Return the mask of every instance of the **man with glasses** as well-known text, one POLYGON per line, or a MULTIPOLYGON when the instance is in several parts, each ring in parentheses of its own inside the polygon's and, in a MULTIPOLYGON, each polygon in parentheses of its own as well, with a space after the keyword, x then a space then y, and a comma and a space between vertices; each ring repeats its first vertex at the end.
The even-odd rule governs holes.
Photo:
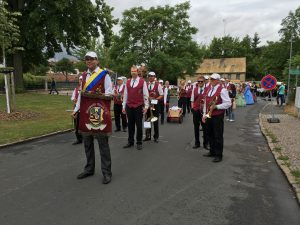
POLYGON ((143 78, 138 76, 138 68, 135 66, 131 66, 131 74, 132 78, 127 80, 125 87, 124 95, 123 100, 123 107, 122 112, 127 114, 128 122, 128 143, 122 148, 129 148, 135 145, 134 143, 135 125, 137 129, 136 138, 137 150, 142 150, 143 122, 143 115, 146 113, 149 106, 148 95, 149 97, 148 89, 146 83, 143 78))
POLYGON ((221 78, 219 74, 213 73, 210 79, 211 86, 205 90, 204 96, 205 96, 204 102, 203 113, 204 115, 202 119, 205 124, 206 122, 207 133, 209 138, 210 148, 210 152, 203 156, 210 157, 214 157, 213 162, 218 162, 222 161, 223 153, 223 147, 224 141, 223 137, 224 127, 224 116, 225 110, 231 106, 231 100, 229 97, 228 90, 224 88, 220 83, 220 78, 221 78))
MULTIPOLYGON (((193 114, 194 133, 195 139, 195 143, 192 149, 196 149, 200 147, 200 133, 199 129, 200 127, 200 123, 202 123, 202 128, 204 123, 202 121, 203 112, 204 98, 204 77, 200 76, 197 81, 197 83, 193 88, 191 96, 191 110, 193 114)), ((206 134, 204 134, 203 137, 203 144, 207 149, 207 144, 208 142, 206 134)))
POLYGON ((95 170, 95 162, 94 139, 95 137, 97 139, 99 147, 101 159, 101 168, 103 176, 102 184, 107 184, 111 182, 112 173, 111 170, 111 160, 110 149, 108 140, 110 135, 112 132, 112 123, 110 111, 110 107, 112 96, 112 82, 107 70, 103 70, 98 67, 98 58, 96 52, 87 52, 85 56, 85 62, 88 70, 82 74, 82 81, 81 92, 79 96, 74 110, 72 115, 75 119, 77 113, 80 109, 80 116, 79 129, 82 134, 87 162, 83 172, 77 176, 77 179, 82 179, 93 175, 95 170))

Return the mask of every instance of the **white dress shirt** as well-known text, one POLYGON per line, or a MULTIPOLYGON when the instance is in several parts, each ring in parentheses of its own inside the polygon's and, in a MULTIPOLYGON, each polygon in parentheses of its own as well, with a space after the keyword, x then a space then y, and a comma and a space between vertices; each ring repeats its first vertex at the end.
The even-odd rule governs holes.
MULTIPOLYGON (((228 90, 224 88, 223 87, 220 94, 221 100, 222 98, 222 103, 217 105, 216 104, 216 109, 220 109, 223 110, 227 109, 232 105, 231 100, 228 93, 228 90)), ((214 95, 221 84, 217 84, 215 87, 211 86, 211 90, 207 93, 207 96, 210 97, 214 95)), ((203 111, 205 115, 206 113, 206 104, 204 104, 204 106, 203 111)))
MULTIPOLYGON (((112 95, 113 93, 112 88, 112 84, 111 79, 109 75, 110 74, 106 74, 105 76, 104 87, 105 91, 105 95, 112 95)), ((80 107, 81 97, 81 90, 80 93, 79 93, 75 108, 74 107, 74 112, 75 112, 79 111, 80 107)), ((86 79, 86 83, 87 82, 93 73, 98 71, 101 68, 97 67, 92 73, 88 68, 86 79)))
POLYGON ((167 98, 169 90, 169 87, 165 87, 164 92, 164 104, 168 103, 167 102, 167 98))
MULTIPOLYGON (((159 83, 158 86, 158 92, 160 96, 163 96, 164 95, 162 87, 159 83)), ((149 89, 148 90, 150 91, 154 88, 155 84, 155 81, 151 82, 149 82, 148 87, 149 89), (151 86, 151 90, 150 89, 151 86)))
MULTIPOLYGON (((148 97, 149 99, 149 94, 146 82, 144 80, 143 91, 144 101, 145 109, 148 109, 149 107, 149 102, 148 97)), ((125 87, 123 99, 123 109, 125 109, 127 102, 128 96, 127 85, 125 85, 125 87)), ((139 83, 140 79, 140 77, 138 77, 134 79, 132 77, 131 79, 130 86, 134 88, 136 88, 139 83)))

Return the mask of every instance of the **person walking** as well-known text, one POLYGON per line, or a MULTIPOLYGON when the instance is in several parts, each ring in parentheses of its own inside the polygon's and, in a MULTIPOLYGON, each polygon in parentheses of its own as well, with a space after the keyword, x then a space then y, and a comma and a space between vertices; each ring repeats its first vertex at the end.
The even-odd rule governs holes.
POLYGON ((123 83, 123 79, 120 77, 118 77, 117 80, 117 84, 114 88, 114 110, 115 124, 116 128, 115 132, 117 132, 121 131, 121 120, 122 122, 122 126, 123 132, 126 132, 127 128, 127 119, 126 114, 122 113, 122 106, 124 93, 125 89, 125 85, 123 83))
POLYGON ((186 95, 186 104, 187 112, 190 113, 191 111, 191 97, 193 88, 191 80, 188 80, 186 87, 185 85, 186 95))
POLYGON ((52 94, 52 91, 55 91, 57 94, 58 96, 59 93, 56 88, 56 82, 53 76, 52 78, 51 85, 51 89, 49 93, 50 94, 52 94))
POLYGON ((164 104, 166 112, 167 114, 169 110, 170 97, 170 93, 169 92, 170 90, 169 81, 165 81, 165 84, 163 88, 164 96, 164 104))
POLYGON ((95 171, 95 162, 94 139, 97 139, 99 147, 101 159, 101 167, 103 178, 102 183, 106 184, 110 183, 112 178, 111 165, 111 157, 109 143, 109 137, 112 132, 112 122, 111 118, 110 107, 112 96, 112 82, 107 70, 100 69, 98 65, 99 61, 96 53, 91 51, 86 53, 85 58, 85 62, 88 70, 82 74, 82 84, 81 93, 78 97, 77 103, 72 115, 75 118, 80 109, 80 115, 79 130, 82 132, 85 152, 87 161, 83 172, 78 175, 76 179, 82 179, 93 175, 95 171))
POLYGON ((230 83, 228 89, 229 96, 231 100, 231 105, 228 109, 228 121, 230 122, 234 122, 235 120, 235 116, 233 110, 234 112, 234 107, 232 106, 236 105, 235 101, 236 95, 236 88, 234 84, 232 83, 230 83))
POLYGON ((128 143, 122 148, 130 148, 134 145, 135 126, 137 130, 136 134, 136 138, 137 150, 142 150, 143 122, 143 116, 147 111, 149 107, 149 99, 148 101, 149 96, 148 89, 146 83, 143 78, 138 76, 138 68, 135 66, 131 66, 131 79, 128 79, 126 83, 123 100, 123 107, 122 112, 127 114, 128 122, 128 143))
MULTIPOLYGON (((158 101, 159 103, 159 112, 161 124, 162 126, 164 123, 165 114, 164 110, 166 102, 165 101, 164 97, 163 97, 158 101)), ((159 80, 159 84, 161 87, 164 94, 164 89, 163 80, 159 80)))
POLYGON ((277 93, 276 102, 277 100, 277 105, 279 105, 279 98, 280 100, 280 106, 282 106, 285 101, 285 86, 283 82, 279 87, 277 93))

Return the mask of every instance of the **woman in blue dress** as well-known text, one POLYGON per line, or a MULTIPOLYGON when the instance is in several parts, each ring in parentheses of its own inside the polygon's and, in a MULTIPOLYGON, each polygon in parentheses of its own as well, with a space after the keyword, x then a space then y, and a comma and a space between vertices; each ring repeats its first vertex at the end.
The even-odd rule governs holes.
POLYGON ((244 84, 245 86, 244 91, 244 95, 246 103, 246 105, 250 105, 254 104, 253 96, 251 90, 250 86, 248 85, 250 84, 244 84))

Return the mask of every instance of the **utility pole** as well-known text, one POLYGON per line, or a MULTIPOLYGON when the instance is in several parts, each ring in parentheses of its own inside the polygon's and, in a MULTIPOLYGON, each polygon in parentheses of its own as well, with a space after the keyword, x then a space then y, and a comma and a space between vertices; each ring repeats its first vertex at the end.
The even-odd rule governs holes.
POLYGON ((293 39, 293 35, 291 35, 290 46, 290 56, 289 65, 288 80, 288 85, 287 96, 286 103, 288 103, 289 98, 291 89, 290 84, 291 67, 292 51, 292 45, 293 39))

